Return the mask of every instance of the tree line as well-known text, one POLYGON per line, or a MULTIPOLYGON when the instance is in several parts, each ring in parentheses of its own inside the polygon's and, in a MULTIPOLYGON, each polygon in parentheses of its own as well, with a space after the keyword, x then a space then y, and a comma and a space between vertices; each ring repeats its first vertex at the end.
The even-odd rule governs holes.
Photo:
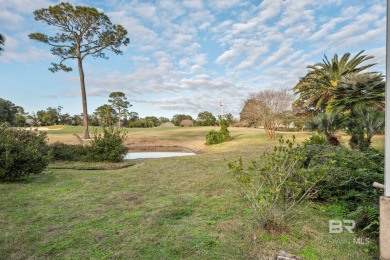
MULTIPOLYGON (((171 122, 174 126, 180 126, 183 120, 189 120, 193 121, 195 126, 212 126, 219 125, 220 120, 220 116, 216 117, 211 112, 205 111, 198 113, 198 116, 195 120, 191 115, 185 114, 175 114, 172 118, 151 116, 140 117, 138 113, 133 111, 129 112, 129 108, 132 106, 123 92, 114 92, 109 95, 108 104, 104 104, 95 109, 94 113, 88 115, 88 121, 91 126, 112 126, 114 125, 133 128, 142 128, 157 127, 167 122, 171 122)), ((38 110, 37 112, 27 113, 23 107, 15 105, 13 102, 0 98, 0 123, 18 127, 29 126, 71 125, 83 125, 83 114, 78 114, 72 115, 62 112, 63 106, 53 107, 49 107, 44 110, 38 110)), ((224 119, 226 119, 231 126, 235 121, 231 113, 224 115, 224 119)))

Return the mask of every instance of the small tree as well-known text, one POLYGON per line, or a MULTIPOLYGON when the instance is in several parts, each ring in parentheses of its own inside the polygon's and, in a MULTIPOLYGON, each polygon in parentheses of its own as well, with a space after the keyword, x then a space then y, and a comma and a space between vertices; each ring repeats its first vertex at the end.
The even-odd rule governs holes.
POLYGON ((60 57, 60 63, 52 63, 52 67, 48 70, 55 72, 62 70, 68 72, 73 69, 63 64, 63 62, 69 59, 77 59, 81 90, 83 112, 83 137, 89 140, 87 101, 83 62, 87 56, 92 56, 96 58, 101 58, 108 59, 103 51, 108 50, 120 55, 123 52, 118 48, 122 45, 127 45, 130 40, 126 37, 127 32, 122 25, 113 25, 108 17, 103 13, 92 7, 77 6, 73 7, 70 3, 60 3, 60 4, 37 10, 34 12, 35 20, 44 22, 49 25, 57 27, 61 31, 54 36, 50 36, 40 33, 31 33, 28 38, 47 44, 51 47, 52 54, 60 57))
POLYGON ((266 229, 280 229, 286 226, 288 220, 301 211, 302 209, 299 205, 305 202, 306 198, 311 198, 317 193, 315 186, 321 180, 327 166, 325 166, 314 169, 306 169, 303 167, 305 160, 304 151, 306 150, 294 148, 295 142, 295 136, 292 141, 286 141, 282 138, 279 139, 279 146, 275 146, 274 151, 264 153, 260 160, 255 160, 248 166, 244 164, 241 157, 238 161, 228 163, 229 168, 238 182, 244 194, 251 204, 256 218, 266 229))
POLYGON ((113 124, 115 116, 116 116, 116 112, 112 106, 107 104, 97 107, 94 113, 97 117, 101 125, 106 126, 110 126, 113 124))
POLYGON ((5 123, 7 123, 13 126, 15 118, 16 114, 16 108, 15 104, 10 101, 0 98, 0 124, 5 123))
POLYGON ((122 92, 113 92, 109 95, 110 99, 108 100, 112 107, 117 111, 118 119, 118 127, 122 126, 121 125, 121 118, 123 117, 127 117, 128 112, 127 108, 131 107, 132 105, 128 102, 126 97, 124 93, 122 92))
POLYGON ((354 117, 347 117, 348 130, 347 132, 352 135, 349 141, 350 148, 354 149, 358 149, 361 151, 367 150, 370 146, 372 137, 383 132, 385 125, 385 115, 384 111, 379 111, 373 109, 369 110, 356 110, 354 113, 354 117))
POLYGON ((205 111, 204 112, 200 112, 196 120, 196 125, 201 126, 212 126, 216 124, 216 118, 211 112, 205 111))
POLYGON ((306 125, 308 129, 318 131, 326 136, 328 143, 334 146, 336 146, 340 143, 336 136, 335 137, 336 132, 343 128, 345 123, 345 119, 341 114, 335 113, 331 113, 333 114, 321 114, 309 120, 306 125))
POLYGON ((43 172, 49 162, 48 150, 46 140, 47 142, 47 134, 43 132, 22 130, 0 126, 0 181, 7 180, 15 180, 25 178, 31 174, 39 174, 43 172))
POLYGON ((292 95, 286 90, 264 90, 266 91, 261 91, 248 97, 240 114, 241 121, 247 121, 250 125, 258 127, 262 126, 270 139, 276 139, 276 131, 278 127, 282 122, 285 112, 291 109, 292 99, 292 95))

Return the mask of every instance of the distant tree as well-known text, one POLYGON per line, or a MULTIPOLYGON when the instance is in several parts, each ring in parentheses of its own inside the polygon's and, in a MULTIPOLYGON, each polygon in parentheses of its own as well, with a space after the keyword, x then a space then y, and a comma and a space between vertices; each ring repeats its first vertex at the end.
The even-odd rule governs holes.
POLYGON ((60 32, 53 36, 49 36, 41 33, 33 33, 29 35, 29 38, 49 45, 53 55, 59 56, 61 60, 58 64, 52 63, 51 71, 56 72, 61 70, 68 72, 73 70, 62 63, 69 59, 77 59, 81 90, 83 112, 83 137, 89 140, 87 101, 83 64, 84 59, 88 56, 107 59, 106 54, 102 51, 109 50, 116 54, 122 54, 122 51, 119 49, 121 45, 126 45, 130 42, 127 36, 127 32, 122 25, 113 25, 107 15, 91 7, 77 6, 73 7, 70 3, 61 3, 56 5, 34 11, 35 20, 44 22, 58 28, 60 32))
POLYGON ((24 108, 19 106, 16 106, 15 108, 16 114, 15 112, 15 117, 14 124, 19 127, 27 125, 26 124, 26 119, 27 113, 25 113, 24 108))
POLYGON ((196 121, 196 125, 201 126, 214 126, 216 123, 216 118, 211 112, 205 111, 199 113, 197 118, 196 121))
POLYGON ((98 117, 95 113, 88 115, 88 121, 91 126, 99 126, 101 125, 100 121, 98 117))
POLYGON ((39 110, 38 112, 37 110, 36 116, 38 120, 37 120, 40 124, 41 125, 45 126, 48 125, 48 121, 47 117, 46 112, 45 110, 39 110))
POLYGON ((7 123, 11 125, 13 125, 17 111, 15 104, 10 101, 0 98, 0 124, 3 123, 7 123))
POLYGON ((279 126, 282 122, 286 111, 290 110, 291 108, 293 98, 291 94, 286 90, 265 90, 251 95, 247 98, 245 102, 242 110, 240 116, 241 121, 246 121, 250 125, 258 127, 264 127, 264 129, 267 134, 269 139, 276 139, 276 132, 279 126))
POLYGON ((144 118, 138 118, 137 120, 129 121, 128 123, 128 127, 133 128, 145 128, 154 127, 155 125, 153 121, 154 120, 150 118, 152 117, 148 117, 144 118), (149 119, 146 119, 147 118, 149 119))
POLYGON ((305 101, 303 100, 299 100, 295 102, 294 102, 292 107, 293 113, 293 122, 295 127, 301 130, 303 130, 307 121, 314 116, 318 114, 318 110, 316 111, 314 107, 312 107, 305 105, 305 101))
POLYGON ((5 36, 1 34, 0 35, 0 54, 3 50, 4 52, 4 50, 2 46, 4 46, 5 40, 5 36))
POLYGON ((66 125, 70 125, 72 122, 72 118, 70 114, 68 113, 64 113, 66 114, 61 114, 60 116, 60 120, 61 124, 66 125))
POLYGON ((97 107, 94 113, 98 118, 102 126, 109 126, 113 124, 116 116, 116 112, 114 108, 110 105, 107 104, 97 107))
POLYGON ((83 114, 77 115, 78 114, 74 115, 73 114, 71 124, 74 125, 83 125, 83 114))
POLYGON ((169 118, 163 117, 159 117, 159 121, 160 125, 166 123, 166 122, 170 122, 169 118))
POLYGON ((39 126, 40 124, 37 114, 34 112, 31 113, 31 114, 27 116, 27 119, 32 120, 29 123, 30 126, 39 126))
POLYGON ((226 115, 225 113, 224 118, 227 122, 227 123, 229 126, 233 124, 235 120, 234 119, 233 115, 230 113, 227 114, 226 115))
POLYGON ((139 114, 136 112, 130 112, 128 115, 128 119, 130 122, 134 122, 139 120, 140 118, 139 119, 139 114))
POLYGON ((283 114, 281 118, 281 124, 283 128, 290 128, 290 125, 294 123, 295 119, 294 121, 295 116, 293 110, 286 110, 283 114))
POLYGON ((122 92, 113 92, 109 94, 110 99, 108 100, 112 107, 116 110, 118 118, 118 127, 122 126, 121 125, 121 118, 127 118, 128 112, 128 108, 132 106, 127 100, 127 99, 124 93, 122 92))
POLYGON ((45 110, 38 110, 36 114, 41 125, 46 125, 44 126, 51 125, 55 125, 59 123, 60 116, 59 116, 57 108, 49 107, 45 110))
POLYGON ((171 120, 172 123, 176 126, 180 126, 180 123, 184 120, 188 119, 189 120, 193 120, 193 119, 191 115, 181 114, 175 114, 171 120))
MULTIPOLYGON (((229 114, 224 114, 223 116, 223 120, 227 121, 225 122, 223 123, 225 123, 229 126, 233 125, 235 122, 236 121, 231 113, 227 113, 229 114)), ((221 115, 218 115, 218 119, 217 123, 220 127, 221 125, 221 119, 222 119, 221 115)))
POLYGON ((156 127, 160 125, 160 123, 157 117, 153 116, 148 116, 144 118, 147 122, 150 127, 156 127))

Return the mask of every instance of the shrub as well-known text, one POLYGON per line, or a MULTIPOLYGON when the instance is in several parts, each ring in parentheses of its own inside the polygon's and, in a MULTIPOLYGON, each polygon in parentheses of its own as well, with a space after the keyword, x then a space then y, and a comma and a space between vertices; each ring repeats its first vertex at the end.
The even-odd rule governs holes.
POLYGON ((57 142, 50 145, 49 146, 50 150, 51 160, 75 161, 85 161, 88 154, 88 147, 81 145, 70 145, 58 142, 57 142))
POLYGON ((315 144, 320 145, 324 145, 328 144, 328 142, 326 138, 324 136, 320 135, 312 135, 308 140, 306 139, 303 143, 305 146, 315 144))
POLYGON ((305 161, 304 149, 294 149, 295 136, 292 141, 287 140, 286 143, 283 138, 279 138, 279 146, 275 147, 274 152, 264 153, 259 163, 254 160, 250 166, 244 167, 241 157, 237 162, 232 162, 228 164, 241 187, 245 195, 251 203, 257 220, 265 227, 271 229, 276 229, 285 225, 287 220, 297 213, 301 207, 296 207, 306 199, 316 193, 314 188, 320 179, 326 167, 322 167, 323 171, 318 172, 319 168, 316 171, 302 167, 305 161))
POLYGON ((49 158, 47 152, 47 146, 46 142, 47 134, 43 132, 23 130, 18 130, 5 127, 0 127, 0 180, 15 180, 27 177, 31 174, 38 174, 44 171, 49 162, 49 158))
POLYGON ((121 128, 111 127, 105 127, 107 128, 102 128, 102 132, 95 131, 93 135, 93 139, 89 148, 88 146, 88 153, 86 159, 90 161, 106 161, 117 162, 122 161, 128 150, 124 143, 127 137, 127 131, 121 128))
POLYGON ((306 159, 305 164, 305 168, 314 168, 328 162, 332 162, 323 180, 318 184, 320 191, 318 195, 319 199, 336 201, 341 200, 345 201, 351 208, 355 208, 360 205, 363 200, 368 196, 374 196, 377 190, 371 188, 374 181, 383 183, 383 172, 384 168, 383 155, 372 149, 366 152, 352 151, 343 147, 332 147, 328 145, 308 145, 305 150, 306 159))
POLYGON ((371 183, 376 182, 383 183, 384 179, 384 156, 373 148, 363 152, 359 151, 355 151, 342 147, 336 147, 320 145, 310 145, 305 148, 306 161, 304 167, 308 169, 314 169, 330 161, 331 163, 323 179, 319 182, 317 186, 319 190, 318 199, 328 201, 342 205, 347 209, 349 216, 354 218, 358 227, 367 231, 374 235, 378 234, 378 224, 377 220, 379 216, 378 199, 381 195, 382 191, 373 188, 371 183))
POLYGON ((213 130, 210 130, 206 136, 206 144, 209 145, 217 144, 221 143, 225 140, 225 136, 222 132, 213 130))
POLYGON ((223 119, 221 121, 220 119, 220 124, 221 128, 220 131, 223 135, 224 141, 227 140, 231 139, 229 130, 228 129, 229 124, 227 120, 223 119))
POLYGON ((228 121, 224 119, 222 119, 221 121, 220 119, 220 124, 221 128, 220 131, 217 131, 213 130, 209 131, 207 135, 206 136, 206 144, 209 145, 218 144, 230 139, 231 139, 229 130, 228 129, 228 125, 229 127, 228 121))

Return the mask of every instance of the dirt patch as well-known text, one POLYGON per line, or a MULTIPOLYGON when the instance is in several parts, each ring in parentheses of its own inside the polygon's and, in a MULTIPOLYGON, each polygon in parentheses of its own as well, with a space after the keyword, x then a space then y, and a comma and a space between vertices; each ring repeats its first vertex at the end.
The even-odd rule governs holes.
POLYGON ((133 194, 127 194, 124 197, 124 199, 125 201, 129 201, 135 204, 136 205, 138 205, 142 203, 142 200, 137 196, 133 194))

